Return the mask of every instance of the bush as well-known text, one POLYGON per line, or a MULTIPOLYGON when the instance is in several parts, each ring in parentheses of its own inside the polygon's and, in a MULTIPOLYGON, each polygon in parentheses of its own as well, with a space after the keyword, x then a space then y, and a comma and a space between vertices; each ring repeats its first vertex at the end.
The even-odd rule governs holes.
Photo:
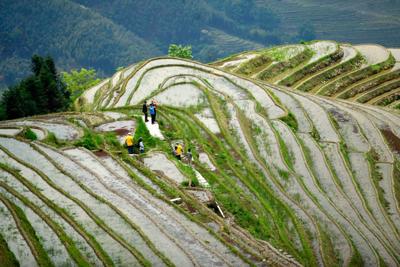
POLYGON ((80 140, 76 141, 74 145, 77 146, 84 147, 87 149, 91 150, 95 150, 99 149, 103 146, 104 142, 104 140, 102 136, 98 134, 96 134, 88 130, 85 130, 84 135, 80 140))
POLYGON ((62 72, 62 80, 65 82, 67 90, 69 91, 73 100, 79 97, 85 90, 90 88, 98 84, 101 80, 97 76, 97 72, 93 69, 88 69, 82 68, 79 70, 72 69, 70 72, 62 72))
POLYGON ((26 128, 23 134, 23 135, 26 139, 33 140, 31 141, 37 140, 37 136, 29 127, 27 128, 26 128))
POLYGON ((168 55, 172 57, 176 57, 188 59, 192 59, 193 58, 192 53, 192 48, 189 44, 189 46, 185 46, 173 44, 172 43, 169 47, 168 51, 168 55))

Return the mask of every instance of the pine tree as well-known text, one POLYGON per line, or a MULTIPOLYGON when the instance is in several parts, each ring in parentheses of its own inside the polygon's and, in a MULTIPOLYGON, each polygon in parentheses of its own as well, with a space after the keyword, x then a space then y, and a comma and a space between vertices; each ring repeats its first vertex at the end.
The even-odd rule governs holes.
POLYGON ((0 103, 0 119, 10 119, 41 114, 66 110, 68 108, 70 101, 70 95, 58 74, 53 59, 50 57, 43 58, 35 54, 32 58, 32 63, 31 67, 33 74, 20 82, 18 85, 11 87, 4 93, 0 103))

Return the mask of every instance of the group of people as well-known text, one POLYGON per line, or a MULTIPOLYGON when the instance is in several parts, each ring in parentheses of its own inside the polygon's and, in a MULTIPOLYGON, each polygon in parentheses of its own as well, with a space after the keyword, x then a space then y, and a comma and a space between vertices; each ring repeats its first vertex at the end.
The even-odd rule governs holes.
POLYGON ((125 144, 128 150, 128 154, 134 154, 135 147, 139 150, 139 153, 144 153, 144 145, 142 137, 139 137, 138 141, 135 146, 135 144, 134 139, 131 132, 129 132, 125 139, 125 144))
MULTIPOLYGON (((139 153, 144 153, 144 145, 142 137, 139 138, 136 144, 135 143, 134 139, 131 132, 129 132, 127 136, 125 138, 125 146, 127 147, 128 153, 129 154, 134 154, 136 148, 138 149, 139 153)), ((149 111, 151 118, 151 122, 153 125, 156 121, 156 114, 157 104, 155 100, 151 101, 150 105, 147 105, 147 101, 145 100, 142 107, 142 111, 144 114, 145 118, 145 122, 148 122, 148 111, 149 111)))
MULTIPOLYGON (((183 146, 179 143, 178 144, 174 146, 173 154, 178 160, 182 160, 183 156, 183 152, 184 152, 183 146)), ((187 151, 186 156, 186 160, 187 160, 189 165, 191 165, 193 156, 190 147, 187 151)))
POLYGON ((152 100, 150 104, 151 105, 147 105, 147 101, 145 100, 142 107, 142 111, 144 114, 145 118, 145 122, 148 122, 148 111, 149 111, 151 118, 151 122, 153 125, 156 121, 156 114, 157 104, 155 100, 152 100))
MULTIPOLYGON (((125 139, 125 144, 128 150, 129 155, 130 154, 134 154, 135 147, 139 149, 139 153, 144 153, 144 145, 142 137, 139 138, 135 146, 135 144, 134 139, 132 135, 132 133, 128 133, 128 134, 125 139)), ((147 101, 145 100, 142 107, 142 111, 144 115, 145 121, 146 122, 148 122, 148 111, 150 114, 151 118, 151 122, 153 125, 156 121, 156 116, 157 104, 155 100, 151 101, 150 105, 147 105, 147 101)), ((184 156, 184 150, 182 144, 178 143, 174 146, 173 152, 174 156, 179 160, 181 160, 184 156)), ((185 158, 188 162, 189 165, 191 165, 193 156, 190 148, 189 148, 186 153, 185 158)))

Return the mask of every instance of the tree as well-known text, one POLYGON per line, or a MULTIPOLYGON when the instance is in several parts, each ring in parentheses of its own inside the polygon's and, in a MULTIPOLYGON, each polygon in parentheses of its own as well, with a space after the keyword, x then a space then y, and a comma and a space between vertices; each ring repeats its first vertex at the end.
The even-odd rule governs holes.
POLYGON ((188 59, 192 59, 193 58, 192 53, 192 48, 189 44, 189 46, 185 46, 173 44, 172 43, 169 47, 168 51, 168 55, 172 57, 176 57, 188 59))
POLYGON ((85 90, 97 84, 101 81, 98 77, 97 79, 97 74, 95 70, 93 69, 88 69, 82 68, 79 70, 72 69, 70 73, 66 72, 62 72, 62 79, 66 85, 67 90, 71 93, 72 99, 73 100, 80 96, 85 90))
POLYGON ((65 110, 69 107, 70 99, 70 93, 66 90, 66 86, 59 77, 53 59, 50 57, 43 58, 35 54, 32 58, 32 63, 31 67, 33 74, 23 80, 18 84, 10 88, 5 91, 0 102, 1 119, 11 119, 39 114, 42 114, 50 112, 56 112, 65 110))

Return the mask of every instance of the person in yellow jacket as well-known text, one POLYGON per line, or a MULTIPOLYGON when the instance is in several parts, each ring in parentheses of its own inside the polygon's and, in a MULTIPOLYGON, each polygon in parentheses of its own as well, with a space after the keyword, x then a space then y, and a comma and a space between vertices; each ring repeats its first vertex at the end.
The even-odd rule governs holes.
POLYGON ((134 152, 134 140, 132 134, 133 133, 128 133, 128 134, 125 138, 125 145, 127 146, 128 152, 129 154, 133 154, 134 152))
POLYGON ((181 160, 183 152, 183 148, 181 144, 178 144, 176 147, 175 153, 178 160, 181 160))

